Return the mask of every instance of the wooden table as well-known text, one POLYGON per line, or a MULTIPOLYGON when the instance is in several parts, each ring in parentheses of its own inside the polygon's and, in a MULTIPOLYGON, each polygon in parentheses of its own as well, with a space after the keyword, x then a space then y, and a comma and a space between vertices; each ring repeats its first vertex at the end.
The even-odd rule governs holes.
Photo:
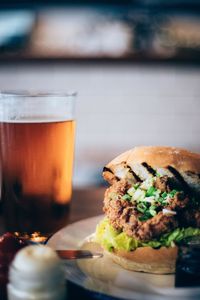
POLYGON ((103 200, 104 196, 105 188, 89 188, 85 189, 74 189, 71 205, 69 220, 69 224, 79 220, 95 216, 103 213, 102 209, 103 205, 103 200))

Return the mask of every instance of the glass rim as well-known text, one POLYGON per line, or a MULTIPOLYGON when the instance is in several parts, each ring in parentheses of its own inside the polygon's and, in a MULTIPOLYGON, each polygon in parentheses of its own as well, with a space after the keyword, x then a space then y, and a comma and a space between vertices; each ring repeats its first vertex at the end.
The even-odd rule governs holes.
POLYGON ((7 97, 8 98, 16 97, 23 98, 35 98, 39 97, 44 98, 51 98, 57 97, 62 98, 71 97, 75 97, 77 96, 77 92, 75 91, 64 92, 50 91, 25 91, 27 90, 19 91, 16 90, 12 91, 0 90, 0 97, 3 96, 7 97))

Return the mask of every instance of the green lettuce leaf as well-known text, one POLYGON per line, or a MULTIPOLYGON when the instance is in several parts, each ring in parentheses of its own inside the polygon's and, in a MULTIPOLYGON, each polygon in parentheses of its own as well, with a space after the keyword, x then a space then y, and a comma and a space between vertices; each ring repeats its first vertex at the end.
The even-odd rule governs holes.
POLYGON ((115 249, 122 250, 130 251, 132 249, 136 249, 138 246, 138 241, 130 237, 126 234, 123 232, 119 234, 115 237, 115 244, 113 245, 115 249))
POLYGON ((115 239, 119 234, 119 232, 117 231, 109 224, 107 219, 105 218, 97 225, 95 237, 96 237, 96 241, 102 245, 103 247, 109 251, 110 251, 114 248, 115 244, 116 246, 115 239))
POLYGON ((161 242, 160 241, 152 240, 153 241, 146 242, 144 243, 143 241, 142 246, 144 246, 145 248, 145 246, 154 248, 158 248, 162 246, 161 242))
POLYGON ((115 230, 109 223, 107 218, 105 218, 97 225, 95 237, 96 242, 100 243, 103 247, 109 251, 114 250, 112 249, 129 251, 134 250, 139 247, 146 247, 148 246, 154 248, 158 248, 162 246, 168 247, 173 246, 183 240, 195 236, 200 235, 200 229, 191 227, 185 228, 178 228, 170 233, 164 235, 158 240, 154 240, 147 242, 141 242, 133 238, 129 237, 126 233, 115 230))
POLYGON ((176 229, 172 232, 168 234, 163 235, 160 240, 161 244, 163 244, 168 247, 174 242, 174 243, 178 243, 183 240, 187 238, 189 238, 195 236, 200 235, 200 230, 199 228, 195 228, 189 227, 187 228, 178 228, 176 229))

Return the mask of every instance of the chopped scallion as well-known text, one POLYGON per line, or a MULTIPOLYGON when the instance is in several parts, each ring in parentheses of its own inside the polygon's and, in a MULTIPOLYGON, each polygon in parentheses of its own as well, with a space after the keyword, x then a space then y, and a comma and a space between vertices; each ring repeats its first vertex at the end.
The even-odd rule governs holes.
POLYGON ((152 215, 150 216, 155 216, 157 214, 156 210, 156 206, 150 206, 149 211, 149 213, 152 215))
POLYGON ((177 190, 173 189, 175 190, 172 190, 169 194, 170 197, 173 198, 177 192, 177 190))
POLYGON ((133 187, 132 187, 128 189, 127 193, 131 196, 133 196, 134 192, 135 192, 135 188, 133 187))
POLYGON ((126 194, 121 197, 123 198, 121 199, 130 201, 131 200, 131 196, 128 194, 126 194))
POLYGON ((153 195, 156 190, 156 188, 152 186, 147 190, 146 195, 146 197, 153 196, 153 195))
POLYGON ((136 183, 134 186, 135 190, 136 189, 139 187, 140 183, 136 183))
POLYGON ((145 221, 152 217, 148 211, 147 213, 146 213, 138 218, 140 221, 145 221))
POLYGON ((156 177, 161 177, 162 175, 158 172, 156 172, 156 177))
POLYGON ((146 211, 147 207, 144 202, 140 202, 137 206, 137 210, 142 213, 144 213, 146 211))
POLYGON ((161 194, 162 198, 166 199, 167 195, 168 195, 167 192, 164 192, 161 194))

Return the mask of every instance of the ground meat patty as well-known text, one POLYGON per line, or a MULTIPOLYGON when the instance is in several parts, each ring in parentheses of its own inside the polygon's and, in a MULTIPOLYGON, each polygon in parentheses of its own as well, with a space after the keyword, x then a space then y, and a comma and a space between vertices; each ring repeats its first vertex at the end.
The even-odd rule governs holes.
MULTIPOLYGON (((147 241, 158 238, 162 235, 166 233, 170 232, 179 226, 179 213, 176 215, 171 215, 163 214, 162 210, 153 217, 145 221, 140 221, 139 218, 142 214, 137 210, 136 205, 130 201, 123 200, 122 197, 127 191, 131 186, 124 180, 120 180, 112 185, 111 187, 106 190, 104 201, 104 211, 110 222, 113 227, 118 230, 121 230, 127 233, 128 236, 133 237, 139 240, 143 241, 147 241)), ((183 197, 182 193, 177 193, 174 198, 170 202, 165 208, 179 211, 184 209, 187 206, 189 199, 188 197, 183 197)), ((199 213, 199 227, 200 225, 200 211, 199 213)))
POLYGON ((155 187, 163 192, 169 192, 171 188, 170 187, 170 182, 168 176, 164 175, 166 176, 158 177, 157 178, 155 183, 155 187))
POLYGON ((111 186, 111 187, 106 190, 104 200, 104 205, 103 209, 105 213, 108 217, 110 221, 114 228, 118 230, 122 230, 121 218, 123 213, 124 209, 130 207, 130 203, 127 201, 122 200, 122 196, 126 193, 130 186, 125 180, 120 180, 122 181, 117 182, 111 186))
POLYGON ((176 217, 172 215, 165 215, 161 212, 159 212, 156 216, 142 223, 137 229, 135 236, 140 240, 146 241, 156 238, 160 237, 162 234, 167 233, 173 230, 178 227, 178 222, 176 217))

